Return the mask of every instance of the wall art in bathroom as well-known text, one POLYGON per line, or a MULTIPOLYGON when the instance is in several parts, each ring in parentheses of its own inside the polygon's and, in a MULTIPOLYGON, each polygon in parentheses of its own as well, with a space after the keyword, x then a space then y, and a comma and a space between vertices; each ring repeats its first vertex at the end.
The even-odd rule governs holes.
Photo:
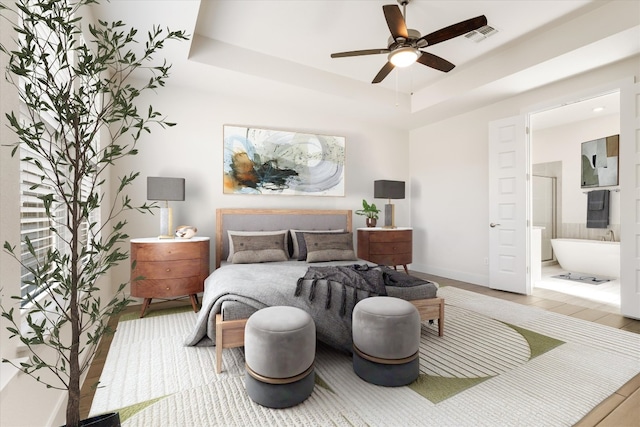
POLYGON ((344 196, 345 137, 230 125, 223 125, 224 153, 224 194, 298 195, 315 196, 344 196))
POLYGON ((581 188, 597 187, 614 186, 619 184, 618 172, 619 160, 619 134, 607 137, 581 143, 581 188))

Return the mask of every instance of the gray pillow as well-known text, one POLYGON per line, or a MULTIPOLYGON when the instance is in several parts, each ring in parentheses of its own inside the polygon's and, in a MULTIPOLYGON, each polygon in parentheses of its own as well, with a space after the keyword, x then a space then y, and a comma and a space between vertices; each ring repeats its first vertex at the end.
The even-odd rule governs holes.
POLYGON ((303 261, 306 259, 306 246, 304 240, 303 233, 341 233, 345 231, 344 229, 317 230, 308 230, 290 229, 292 248, 292 253, 291 258, 303 261), (301 249, 305 253, 301 256, 300 254, 301 249))
POLYGON ((281 234, 265 235, 235 235, 231 236, 234 247, 234 252, 231 262, 235 264, 246 263, 256 263, 282 261, 288 261, 288 254, 285 248, 286 233, 281 234))
POLYGON ((233 262, 233 256, 235 252, 232 237, 235 236, 253 236, 274 235, 283 234, 285 237, 285 250, 288 254, 288 246, 286 237, 288 230, 261 231, 241 231, 227 230, 228 240, 228 253, 227 262, 233 262))
POLYGON ((353 233, 304 233, 304 238, 307 250, 306 261, 310 263, 317 262, 352 260, 357 260, 353 248, 353 233))

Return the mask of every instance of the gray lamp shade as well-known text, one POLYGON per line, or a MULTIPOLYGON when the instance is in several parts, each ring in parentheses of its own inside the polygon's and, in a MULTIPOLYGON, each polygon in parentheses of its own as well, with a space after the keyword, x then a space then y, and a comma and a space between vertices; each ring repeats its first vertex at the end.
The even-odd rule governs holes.
POLYGON ((405 199, 405 181, 378 180, 374 182, 374 198, 399 199, 405 199))
POLYGON ((147 177, 147 200, 170 201, 185 201, 185 178, 154 177, 147 177))

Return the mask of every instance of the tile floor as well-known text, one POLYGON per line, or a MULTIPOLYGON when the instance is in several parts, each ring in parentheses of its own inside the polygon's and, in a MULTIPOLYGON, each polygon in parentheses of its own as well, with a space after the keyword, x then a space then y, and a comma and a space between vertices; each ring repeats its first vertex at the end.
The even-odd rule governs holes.
POLYGON ((619 279, 599 284, 587 284, 563 279, 553 278, 553 276, 568 273, 557 265, 542 266, 542 279, 534 284, 533 295, 537 295, 542 289, 552 291, 566 295, 568 300, 572 297, 578 297, 579 299, 572 299, 572 303, 590 308, 597 308, 600 310, 615 313, 620 313, 620 283, 619 279))

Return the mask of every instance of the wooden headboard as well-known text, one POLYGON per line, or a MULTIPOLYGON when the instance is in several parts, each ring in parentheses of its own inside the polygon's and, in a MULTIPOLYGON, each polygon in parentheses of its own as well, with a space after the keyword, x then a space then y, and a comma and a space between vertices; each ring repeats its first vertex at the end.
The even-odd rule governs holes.
POLYGON ((221 260, 225 259, 228 255, 228 242, 227 231, 263 231, 297 229, 314 230, 343 229, 348 232, 352 232, 352 210, 346 210, 265 209, 216 209, 216 227, 215 248, 216 268, 220 267, 221 260))

